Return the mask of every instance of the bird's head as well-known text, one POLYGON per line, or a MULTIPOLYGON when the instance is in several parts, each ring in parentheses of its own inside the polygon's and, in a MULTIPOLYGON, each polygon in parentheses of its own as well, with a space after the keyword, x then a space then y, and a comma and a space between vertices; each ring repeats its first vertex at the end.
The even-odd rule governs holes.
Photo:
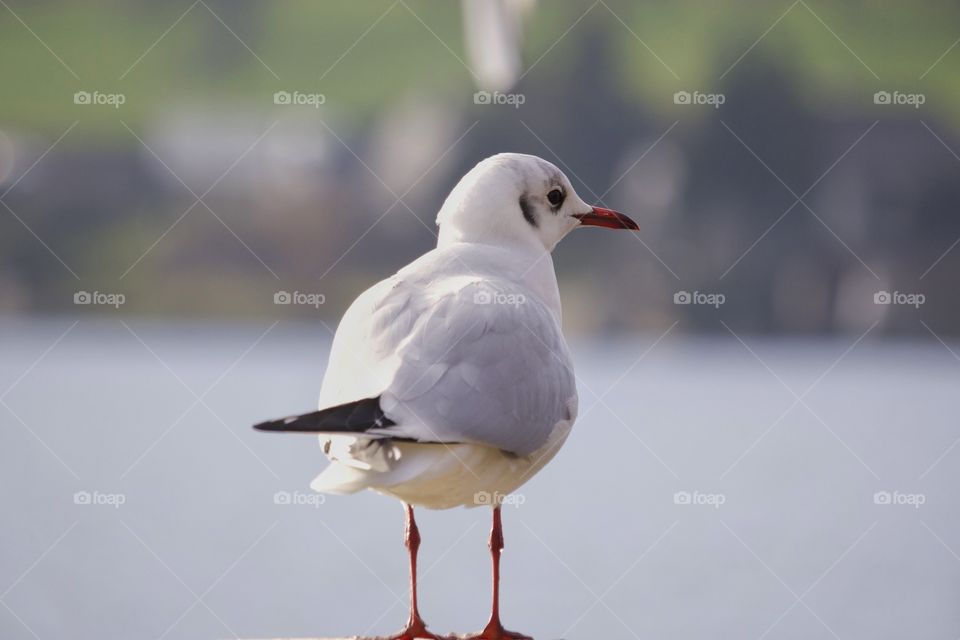
POLYGON ((581 226, 597 226, 615 229, 638 229, 635 222, 621 213, 589 205, 576 194, 568 179, 556 166, 536 156, 512 153, 502 153, 484 159, 465 175, 447 197, 437 217, 440 245, 458 242, 473 242, 509 246, 531 247, 550 251, 569 231, 581 226))

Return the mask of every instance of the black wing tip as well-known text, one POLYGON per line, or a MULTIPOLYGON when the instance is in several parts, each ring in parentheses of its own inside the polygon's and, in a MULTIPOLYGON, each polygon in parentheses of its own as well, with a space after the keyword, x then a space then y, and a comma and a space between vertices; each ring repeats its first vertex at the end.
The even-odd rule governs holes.
POLYGON ((279 432, 284 431, 285 420, 272 420, 263 422, 253 425, 253 430, 264 432, 279 432))
POLYGON ((306 414, 290 416, 284 418, 266 421, 253 425, 253 429, 257 431, 277 433, 284 432, 318 432, 315 428, 317 416, 320 412, 312 412, 306 414))

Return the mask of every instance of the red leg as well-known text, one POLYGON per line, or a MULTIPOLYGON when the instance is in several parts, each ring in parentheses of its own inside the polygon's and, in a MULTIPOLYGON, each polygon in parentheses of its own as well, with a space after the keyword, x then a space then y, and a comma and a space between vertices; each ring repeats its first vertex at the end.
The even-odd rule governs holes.
POLYGON ((483 631, 478 636, 474 636, 469 640, 533 640, 528 636, 504 629, 500 621, 499 604, 499 596, 500 560, 501 552, 504 546, 502 533, 501 512, 500 506, 495 506, 493 510, 493 523, 489 543, 492 560, 492 575, 493 581, 491 617, 483 631))
POLYGON ((407 625, 400 633, 390 636, 389 640, 413 640, 421 638, 436 640, 442 640, 437 636, 428 632, 425 624, 419 614, 417 592, 417 555, 420 543, 420 536, 414 517, 413 506, 405 505, 406 512, 405 545, 409 552, 410 580, 410 610, 407 625))

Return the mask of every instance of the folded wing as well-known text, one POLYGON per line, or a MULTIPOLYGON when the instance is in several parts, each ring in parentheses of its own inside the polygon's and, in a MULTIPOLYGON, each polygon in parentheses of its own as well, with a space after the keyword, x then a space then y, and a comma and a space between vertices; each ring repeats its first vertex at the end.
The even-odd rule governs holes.
POLYGON ((557 422, 573 419, 576 408, 575 384, 570 358, 556 318, 543 303, 517 283, 493 278, 461 275, 431 282, 429 288, 417 282, 389 279, 364 293, 344 316, 335 339, 321 397, 321 405, 339 405, 366 397, 379 397, 379 408, 393 424, 366 428, 367 434, 432 442, 481 443, 524 456, 544 445, 557 422))

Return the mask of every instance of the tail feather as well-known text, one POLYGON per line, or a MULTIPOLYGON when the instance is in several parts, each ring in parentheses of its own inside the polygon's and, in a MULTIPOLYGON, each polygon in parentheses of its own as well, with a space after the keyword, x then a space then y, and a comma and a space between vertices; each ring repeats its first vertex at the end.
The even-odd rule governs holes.
POLYGON ((338 495, 352 494, 368 488, 371 482, 371 476, 368 472, 336 462, 332 463, 312 481, 310 486, 314 491, 338 495))
POLYGON ((437 465, 452 464, 451 460, 456 460, 456 464, 461 464, 457 455, 449 456, 446 448, 441 445, 402 445, 393 440, 370 440, 363 437, 352 443, 347 441, 348 436, 332 436, 328 453, 332 463, 312 481, 311 488, 319 492, 337 494, 349 494, 368 488, 388 492, 390 487, 406 483, 431 472, 437 465))
POLYGON ((260 423, 254 426, 256 430, 272 432, 331 433, 361 433, 395 425, 396 423, 386 417, 380 406, 380 397, 374 397, 335 406, 308 413, 260 423))

